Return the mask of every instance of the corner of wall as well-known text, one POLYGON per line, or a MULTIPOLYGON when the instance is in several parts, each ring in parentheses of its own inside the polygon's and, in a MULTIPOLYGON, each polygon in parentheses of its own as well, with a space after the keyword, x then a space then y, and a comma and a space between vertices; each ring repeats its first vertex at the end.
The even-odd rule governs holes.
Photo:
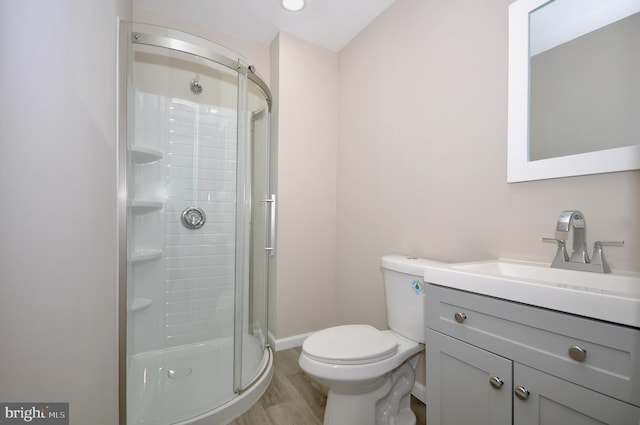
MULTIPOLYGON (((270 192, 276 194, 276 201, 278 198, 278 142, 279 120, 279 34, 277 34, 269 46, 270 78, 269 84, 271 89, 273 100, 271 113, 270 136, 270 171, 269 175, 270 183, 270 192)), ((278 290, 277 282, 278 270, 278 252, 276 247, 275 257, 271 257, 269 264, 269 286, 268 309, 268 323, 269 339, 275 341, 275 337, 278 333, 278 312, 277 308, 278 290)), ((276 228, 276 243, 278 230, 276 228)), ((270 343, 275 346, 274 342, 270 343)))
POLYGON ((278 340, 335 325, 335 269, 336 213, 337 125, 337 54, 285 33, 278 33, 270 46, 271 68, 271 85, 275 100, 272 116, 272 141, 275 145, 277 197, 277 245, 270 303, 272 322, 269 329, 278 340))

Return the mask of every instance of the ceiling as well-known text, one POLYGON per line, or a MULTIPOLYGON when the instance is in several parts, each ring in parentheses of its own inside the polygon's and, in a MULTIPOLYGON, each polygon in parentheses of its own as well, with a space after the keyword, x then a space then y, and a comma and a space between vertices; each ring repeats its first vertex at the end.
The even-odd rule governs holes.
POLYGON ((280 7, 280 0, 133 0, 134 8, 146 9, 181 20, 204 26, 208 26, 222 32, 269 45, 279 31, 286 32, 335 52, 339 51, 365 27, 396 0, 306 0, 306 7, 298 12, 289 12, 280 7))

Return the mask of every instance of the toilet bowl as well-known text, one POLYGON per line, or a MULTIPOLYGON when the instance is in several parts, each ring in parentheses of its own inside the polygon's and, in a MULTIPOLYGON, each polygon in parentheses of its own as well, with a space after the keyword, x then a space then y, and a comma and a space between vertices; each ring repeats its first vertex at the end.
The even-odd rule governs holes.
POLYGON ((393 416, 386 412, 391 411, 397 415, 404 409, 405 422, 395 421, 395 425, 415 425, 415 419, 409 405, 409 396, 414 384, 414 370, 424 346, 387 330, 381 331, 367 325, 347 325, 323 330, 312 335, 305 341, 299 360, 300 367, 311 377, 329 390, 325 412, 324 424, 375 425, 389 424, 389 418, 393 416), (403 370, 404 384, 401 389, 397 384, 396 392, 392 391, 394 384, 392 377, 394 371, 399 370, 412 356, 415 360, 408 370, 403 370), (387 421, 375 420, 379 410, 382 415, 387 421), (329 346, 337 347, 335 354, 330 354, 329 346), (385 405, 395 405, 395 409, 385 405), (385 396, 393 395, 386 400, 385 396), (326 344, 319 350, 321 344, 326 344))
POLYGON ((416 419, 410 408, 410 396, 415 380, 415 370, 424 348, 425 329, 424 324, 424 266, 435 262, 426 260, 396 256, 386 256, 382 258, 389 330, 380 330, 365 324, 337 326, 314 333, 304 341, 298 364, 308 375, 329 389, 323 425, 415 425, 416 419))

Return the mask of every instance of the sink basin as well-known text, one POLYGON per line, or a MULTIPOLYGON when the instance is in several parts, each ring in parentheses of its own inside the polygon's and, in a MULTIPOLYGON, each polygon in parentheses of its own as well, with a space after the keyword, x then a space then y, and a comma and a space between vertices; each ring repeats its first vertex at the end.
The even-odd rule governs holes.
POLYGON ((452 264, 443 263, 426 266, 425 281, 434 284, 569 313, 640 328, 640 274, 616 272, 605 274, 550 268, 548 264, 504 259, 452 264))

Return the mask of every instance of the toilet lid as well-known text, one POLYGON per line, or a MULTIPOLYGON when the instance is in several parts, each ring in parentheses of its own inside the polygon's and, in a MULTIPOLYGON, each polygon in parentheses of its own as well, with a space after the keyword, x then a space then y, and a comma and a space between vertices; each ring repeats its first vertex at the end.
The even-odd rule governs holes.
POLYGON ((304 341, 302 348, 305 354, 314 359, 325 363, 342 364, 363 364, 383 360, 392 356, 396 353, 398 344, 395 338, 389 333, 384 333, 369 325, 346 325, 326 329, 313 334, 304 341))

